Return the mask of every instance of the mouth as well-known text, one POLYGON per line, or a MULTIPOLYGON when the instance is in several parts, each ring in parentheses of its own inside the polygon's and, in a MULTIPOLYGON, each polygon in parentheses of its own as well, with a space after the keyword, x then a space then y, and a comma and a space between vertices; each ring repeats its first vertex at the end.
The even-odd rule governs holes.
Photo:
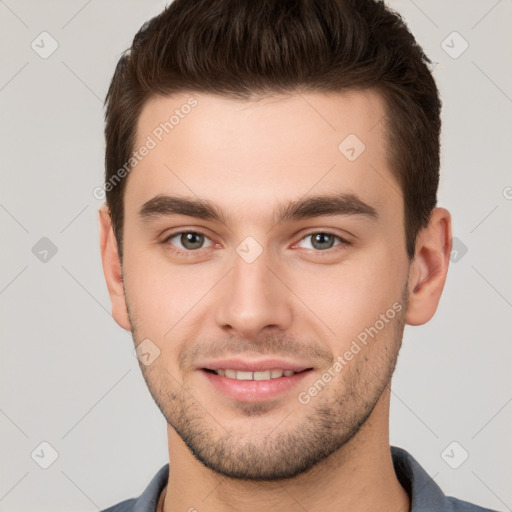
POLYGON ((240 381, 267 381, 286 377, 312 370, 312 368, 296 371, 289 369, 274 369, 262 371, 247 371, 231 369, 213 369, 203 368, 204 371, 215 374, 219 376, 240 381))
MULTIPOLYGON (((307 376, 313 372, 313 368, 284 363, 275 362, 255 363, 235 361, 230 361, 231 365, 222 363, 210 364, 206 367, 198 368, 205 378, 209 388, 217 396, 221 395, 228 399, 240 402, 261 402, 285 397, 298 386, 307 376)), ((302 389, 304 385, 299 389, 294 390, 299 393, 302 389)))

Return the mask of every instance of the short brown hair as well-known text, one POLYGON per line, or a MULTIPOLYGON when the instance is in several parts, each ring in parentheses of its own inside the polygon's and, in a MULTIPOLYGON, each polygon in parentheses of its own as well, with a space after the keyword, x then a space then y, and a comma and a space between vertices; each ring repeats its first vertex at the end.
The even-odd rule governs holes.
MULTIPOLYGON (((430 62, 400 16, 377 0, 174 0, 164 11, 144 24, 134 38, 132 46, 119 60, 106 97, 105 130, 106 143, 105 170, 106 184, 130 159, 135 141, 137 122, 144 104, 150 97, 188 91, 215 94, 242 100, 252 99, 256 95, 301 92, 338 92, 346 90, 372 88, 381 93, 388 110, 383 122, 386 132, 389 165, 401 186, 404 198, 404 223, 408 258, 414 257, 416 237, 420 229, 428 225, 430 215, 437 202, 440 156, 441 103, 435 82, 428 67, 430 62)), ((124 210, 123 195, 126 179, 106 189, 106 197, 121 258, 124 210)))

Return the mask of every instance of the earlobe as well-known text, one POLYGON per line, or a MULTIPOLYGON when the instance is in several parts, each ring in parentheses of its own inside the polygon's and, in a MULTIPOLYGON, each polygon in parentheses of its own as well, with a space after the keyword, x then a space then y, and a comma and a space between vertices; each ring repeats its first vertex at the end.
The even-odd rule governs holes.
POLYGON ((131 330, 131 327, 126 306, 121 264, 118 252, 117 244, 112 227, 110 212, 106 204, 99 209, 99 228, 100 246, 103 270, 112 306, 112 315, 115 321, 124 329, 131 330))
POLYGON ((432 212, 429 225, 418 233, 414 260, 411 264, 409 275, 409 300, 406 317, 406 323, 410 325, 421 325, 427 323, 435 314, 446 280, 452 246, 451 219, 450 213, 445 208, 435 208, 432 212))

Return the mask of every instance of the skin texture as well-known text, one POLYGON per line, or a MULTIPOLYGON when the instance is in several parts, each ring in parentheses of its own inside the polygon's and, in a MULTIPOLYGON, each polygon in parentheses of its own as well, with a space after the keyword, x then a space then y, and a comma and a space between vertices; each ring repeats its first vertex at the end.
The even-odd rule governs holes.
POLYGON ((376 91, 357 91, 339 94, 314 93, 267 96, 256 101, 238 101, 212 95, 189 93, 149 99, 139 119, 136 147, 140 147, 156 127, 193 95, 197 103, 128 175, 125 193, 124 255, 121 267, 107 207, 100 208, 100 241, 104 271, 116 322, 132 333, 136 346, 148 337, 161 353, 150 365, 139 363, 149 389, 168 424, 170 471, 168 485, 160 497, 159 510, 287 510, 380 510, 407 511, 410 500, 396 478, 390 456, 388 435, 390 384, 405 325, 422 325, 434 315, 445 282, 451 248, 451 222, 448 210, 435 208, 428 227, 419 232, 414 260, 407 259, 400 187, 388 167, 382 122, 386 108, 376 91), (206 363, 227 355, 252 360, 277 357, 313 368, 296 386, 266 401, 233 400, 211 386, 202 369, 206 363), (315 195, 353 194, 376 210, 376 218, 358 214, 321 216, 275 223, 274 213, 287 203, 315 195), (163 194, 209 200, 225 213, 222 222, 181 215, 140 218, 139 211, 148 200, 163 194), (307 404, 297 399, 347 352, 365 329, 385 323, 358 351, 307 404), (365 143, 365 150, 352 162, 337 148, 350 133, 365 143), (262 253, 249 264, 236 249, 249 236, 256 241, 262 253), (201 233, 206 237, 187 241, 182 232, 201 233), (334 235, 315 242, 317 233, 334 235), (387 322, 375 323, 385 315, 387 322))

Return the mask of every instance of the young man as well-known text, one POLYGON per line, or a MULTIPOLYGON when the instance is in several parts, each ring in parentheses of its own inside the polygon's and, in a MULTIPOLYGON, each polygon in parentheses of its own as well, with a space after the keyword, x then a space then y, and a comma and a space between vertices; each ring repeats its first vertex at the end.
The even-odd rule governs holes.
POLYGON ((408 452, 390 446, 388 437, 390 387, 405 324, 422 325, 434 316, 445 282, 451 249, 450 212, 436 206, 439 166, 440 101, 427 59, 398 15, 374 0, 322 0, 282 1, 176 0, 137 33, 130 52, 120 59, 106 99, 106 205, 100 209, 101 253, 115 321, 132 333, 146 384, 167 422, 170 465, 163 466, 140 497, 114 506, 108 511, 368 511, 482 511, 480 507, 446 496, 408 452))

